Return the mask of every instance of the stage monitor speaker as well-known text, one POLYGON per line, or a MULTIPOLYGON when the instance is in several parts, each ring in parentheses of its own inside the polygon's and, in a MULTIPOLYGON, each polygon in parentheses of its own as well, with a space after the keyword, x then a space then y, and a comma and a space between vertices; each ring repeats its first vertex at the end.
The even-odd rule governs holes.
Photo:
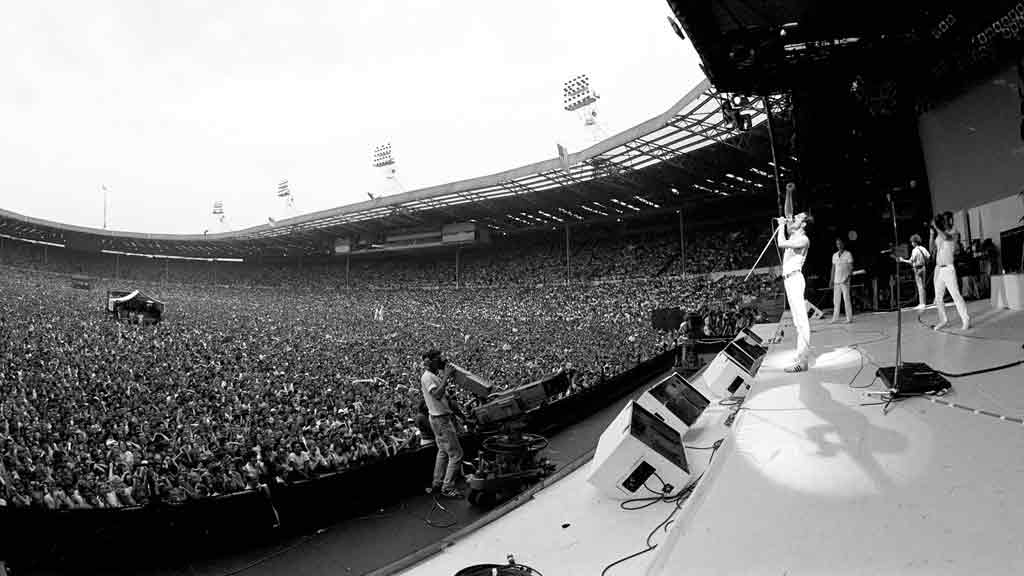
POLYGON ((744 328, 737 336, 733 342, 749 357, 755 361, 759 367, 760 362, 767 353, 768 349, 763 344, 763 340, 755 333, 748 328, 744 328))
POLYGON ((630 401, 601 436, 589 470, 588 482, 610 497, 620 499, 658 495, 664 490, 675 494, 685 486, 690 475, 680 434, 638 403, 630 401), (656 478, 653 484, 647 483, 652 477, 656 478))
POLYGON ((694 387, 700 390, 707 390, 714 396, 718 398, 740 397, 746 395, 759 368, 763 357, 757 359, 753 358, 747 353, 735 342, 730 342, 700 373, 694 380, 694 387))
POLYGON ((686 433, 694 424, 710 403, 707 395, 702 393, 692 386, 687 380, 677 373, 672 373, 655 384, 637 399, 637 403, 678 432, 681 437, 685 437, 686 433))

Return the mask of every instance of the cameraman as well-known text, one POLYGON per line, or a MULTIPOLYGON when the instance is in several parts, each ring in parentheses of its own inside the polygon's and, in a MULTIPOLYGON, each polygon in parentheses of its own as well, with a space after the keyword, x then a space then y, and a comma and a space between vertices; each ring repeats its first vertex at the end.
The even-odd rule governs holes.
POLYGON ((438 449, 435 465, 431 491, 447 498, 462 498, 462 494, 455 486, 456 477, 461 471, 463 451, 459 442, 452 409, 446 392, 453 370, 438 350, 430 350, 422 355, 426 369, 421 378, 421 389, 424 401, 428 409, 430 426, 433 431, 438 449))

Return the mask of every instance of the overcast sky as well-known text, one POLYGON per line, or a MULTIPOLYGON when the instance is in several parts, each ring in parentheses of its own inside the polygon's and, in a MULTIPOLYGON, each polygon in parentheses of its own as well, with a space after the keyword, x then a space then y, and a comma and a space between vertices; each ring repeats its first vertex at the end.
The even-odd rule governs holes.
POLYGON ((216 229, 211 210, 214 200, 223 200, 231 229, 254 225, 285 215, 275 191, 280 179, 289 179, 300 213, 366 200, 366 192, 389 192, 385 179, 370 163, 374 146, 391 141, 401 186, 409 190, 487 174, 556 156, 556 141, 575 151, 591 143, 578 118, 562 110, 562 82, 586 72, 600 95, 599 117, 608 134, 624 130, 664 111, 702 79, 693 47, 671 33, 665 0, 480 2, 467 0, 283 1, 46 0, 0 3, 0 121, 1 207, 37 217, 99 228, 103 217, 102 185, 109 187, 109 228, 148 232, 193 233, 216 229))

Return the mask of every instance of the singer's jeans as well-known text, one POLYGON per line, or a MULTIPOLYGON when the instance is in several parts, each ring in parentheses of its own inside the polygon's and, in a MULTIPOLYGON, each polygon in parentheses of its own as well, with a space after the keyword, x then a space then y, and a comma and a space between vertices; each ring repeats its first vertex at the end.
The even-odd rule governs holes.
POLYGON ((442 416, 429 416, 430 427, 434 431, 438 451, 436 456, 433 480, 433 486, 441 485, 446 490, 454 487, 458 475, 461 471, 461 465, 463 458, 463 452, 458 437, 453 418, 450 414, 442 416))
POLYGON ((804 300, 805 280, 801 272, 797 272, 784 280, 787 299, 797 333, 796 356, 796 363, 806 364, 810 345, 810 327, 807 312, 806 304, 804 300))
POLYGON ((845 315, 847 320, 851 320, 852 316, 851 289, 851 282, 848 278, 846 282, 833 284, 833 302, 834 306, 833 313, 833 320, 838 320, 839 316, 841 301, 845 303, 845 315))
POLYGON ((935 303, 940 322, 940 324, 945 324, 948 320, 944 304, 945 293, 948 290, 954 302, 960 317, 962 323, 967 324, 969 321, 965 302, 959 290, 958 283, 954 266, 942 266, 935 269, 934 276, 935 303))

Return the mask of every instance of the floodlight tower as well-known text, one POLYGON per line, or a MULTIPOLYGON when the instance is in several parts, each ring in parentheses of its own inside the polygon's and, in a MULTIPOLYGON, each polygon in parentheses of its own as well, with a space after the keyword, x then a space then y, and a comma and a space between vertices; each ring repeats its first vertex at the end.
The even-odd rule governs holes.
POLYGON ((588 75, 583 74, 572 78, 564 83, 563 90, 563 102, 565 111, 575 112, 583 122, 585 128, 594 142, 599 141, 606 136, 603 128, 598 120, 598 114, 596 103, 600 97, 598 93, 592 89, 588 75))
POLYGON ((227 219, 226 213, 225 213, 223 201, 218 200, 213 203, 212 214, 216 222, 215 221, 214 229, 218 232, 225 232, 230 230, 227 219))
POLYGON ((282 179, 277 186, 277 196, 283 203, 282 218, 289 218, 297 215, 297 210, 295 206, 294 197, 287 179, 282 179))
MULTIPOLYGON (((378 192, 379 196, 402 192, 403 188, 397 177, 397 170, 392 150, 391 142, 374 147, 372 158, 372 165, 376 168, 380 170, 384 178, 384 185, 382 190, 378 192)), ((375 197, 370 193, 371 198, 375 197)))

